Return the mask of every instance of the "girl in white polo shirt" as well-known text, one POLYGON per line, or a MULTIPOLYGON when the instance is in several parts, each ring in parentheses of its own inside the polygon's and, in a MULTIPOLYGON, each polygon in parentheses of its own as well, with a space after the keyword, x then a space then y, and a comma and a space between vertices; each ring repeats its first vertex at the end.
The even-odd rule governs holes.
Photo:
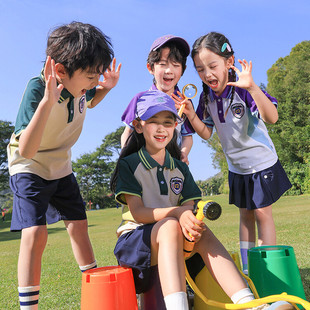
POLYGON ((272 124, 278 121, 277 100, 259 88, 252 79, 252 61, 238 60, 242 67, 241 71, 234 66, 234 52, 228 39, 220 33, 212 32, 197 39, 194 44, 191 55, 196 69, 203 83, 203 90, 196 113, 190 103, 174 95, 175 101, 177 105, 185 103, 186 107, 184 111, 196 132, 204 139, 209 139, 215 126, 228 164, 229 172, 229 184, 230 190, 229 203, 234 204, 240 209, 240 248, 244 272, 247 273, 247 250, 255 245, 255 222, 258 230, 258 245, 276 245, 276 235, 271 206, 291 185, 279 161, 272 141, 269 136, 264 122, 272 124), (239 77, 236 81, 236 72, 239 77))

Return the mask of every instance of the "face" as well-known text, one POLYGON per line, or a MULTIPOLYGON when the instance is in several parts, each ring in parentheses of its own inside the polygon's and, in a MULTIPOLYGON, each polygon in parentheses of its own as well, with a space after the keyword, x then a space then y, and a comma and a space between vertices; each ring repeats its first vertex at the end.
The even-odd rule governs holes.
POLYGON ((228 59, 227 59, 216 54, 206 48, 202 48, 194 57, 194 63, 197 71, 201 80, 213 90, 217 95, 221 95, 225 88, 228 81, 228 72, 230 68, 234 61, 234 56, 232 56, 228 59))
POLYGON ((162 91, 170 95, 174 92, 174 88, 180 79, 182 75, 182 64, 178 62, 172 60, 168 58, 170 51, 168 47, 162 49, 161 53, 161 57, 159 61, 154 64, 153 68, 147 63, 147 67, 150 73, 154 76, 158 90, 162 91))
POLYGON ((86 70, 77 69, 73 74, 72 77, 69 77, 65 70, 58 72, 57 73, 60 78, 61 83, 62 83, 67 90, 75 97, 80 97, 86 93, 86 91, 91 89, 97 86, 100 78, 100 74, 86 70))
POLYGON ((165 148, 170 141, 173 137, 175 127, 176 127, 177 123, 174 116, 171 112, 167 111, 163 111, 156 114, 147 120, 145 121, 139 121, 135 120, 133 123, 137 132, 139 133, 143 133, 146 143, 146 148, 150 155, 154 155, 160 152, 165 153, 165 148))

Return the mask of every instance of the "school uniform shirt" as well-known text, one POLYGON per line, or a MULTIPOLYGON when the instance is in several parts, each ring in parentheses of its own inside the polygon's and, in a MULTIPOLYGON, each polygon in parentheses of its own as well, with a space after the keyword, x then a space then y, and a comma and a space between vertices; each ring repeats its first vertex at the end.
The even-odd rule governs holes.
POLYGON ((53 180, 62 178, 72 173, 71 158, 71 148, 75 143, 80 135, 85 117, 87 105, 91 102, 96 92, 95 88, 86 92, 86 94, 79 98, 75 98, 65 89, 62 90, 59 101, 53 107, 51 111, 45 128, 43 134, 39 149, 33 158, 27 159, 21 156, 19 152, 19 138, 31 120, 36 110, 44 95, 45 87, 45 83, 44 79, 41 75, 30 80, 27 86, 22 99, 16 121, 15 130, 11 137, 10 142, 7 148, 9 172, 11 176, 18 173, 33 173, 47 180, 53 180))
POLYGON ((148 153, 143 146, 137 153, 134 153, 120 160, 119 165, 119 170, 116 188, 115 197, 116 201, 123 204, 122 217, 122 222, 117 231, 118 236, 131 230, 142 224, 135 221, 132 216, 128 208, 124 195, 127 194, 136 196, 141 198, 145 207, 153 208, 157 208, 175 206, 180 206, 186 202, 192 200, 201 199, 201 193, 192 176, 187 165, 179 160, 172 158, 168 151, 166 151, 164 166, 159 165, 148 153))
MULTIPOLYGON (((128 105, 121 118, 122 122, 127 126, 133 129, 132 122, 136 117, 136 112, 137 102, 142 95, 147 92, 146 90, 135 95, 132 99, 128 105)), ((178 144, 181 145, 181 141, 183 136, 187 136, 191 135, 195 132, 187 118, 186 118, 184 122, 177 125, 176 130, 178 134, 178 144)), ((153 84, 148 91, 154 90, 158 90, 155 84, 153 84)), ((176 85, 174 92, 177 96, 179 89, 176 85)))
MULTIPOLYGON (((218 96, 209 88, 207 111, 204 114, 205 106, 205 102, 203 93, 201 94, 198 107, 196 112, 198 117, 210 128, 215 127, 221 143, 223 151, 226 157, 229 169, 232 172, 243 175, 250 174, 263 170, 272 166, 276 163, 278 159, 274 145, 268 134, 267 129, 259 114, 258 109, 252 97, 246 90, 236 87, 232 104, 230 105, 232 93, 232 86, 227 86, 221 96, 218 96), (226 110, 228 115, 225 116, 226 110)), ((264 92, 276 107, 277 105, 277 100, 269 95, 268 93, 264 92)))

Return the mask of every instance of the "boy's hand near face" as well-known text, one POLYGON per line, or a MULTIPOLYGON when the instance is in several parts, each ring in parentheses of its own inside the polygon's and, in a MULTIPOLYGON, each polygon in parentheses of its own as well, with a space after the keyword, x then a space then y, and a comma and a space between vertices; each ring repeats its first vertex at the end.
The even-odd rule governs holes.
POLYGON ((96 93, 91 103, 88 107, 89 108, 94 108, 106 95, 109 91, 117 85, 119 79, 121 66, 121 63, 118 65, 116 70, 115 71, 116 65, 116 59, 114 58, 112 62, 110 67, 103 74, 104 79, 103 81, 99 81, 98 85, 99 85, 96 89, 96 93))
POLYGON ((64 86, 61 84, 57 85, 56 73, 55 62, 50 56, 48 56, 45 65, 44 71, 44 75, 46 83, 45 92, 44 96, 46 101, 50 103, 52 105, 58 102, 62 90, 63 90, 64 86))

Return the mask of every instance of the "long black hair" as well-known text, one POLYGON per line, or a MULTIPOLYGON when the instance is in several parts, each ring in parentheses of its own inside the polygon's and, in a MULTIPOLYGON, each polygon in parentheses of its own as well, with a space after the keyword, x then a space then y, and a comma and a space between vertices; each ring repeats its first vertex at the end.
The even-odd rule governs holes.
MULTIPOLYGON (((216 54, 227 59, 234 55, 233 49, 229 41, 226 36, 220 33, 216 32, 211 32, 206 35, 202 36, 195 41, 192 48, 191 54, 192 60, 197 55, 202 48, 206 48, 216 54)), ((209 87, 203 82, 203 96, 205 104, 204 117, 205 115, 208 102, 209 87)), ((236 81, 236 74, 234 70, 230 69, 228 77, 228 81, 236 81)), ((235 91, 235 87, 233 87, 232 90, 231 98, 229 106, 232 104, 234 96, 235 91)))
MULTIPOLYGON (((119 163, 121 159, 132 154, 138 152, 144 145, 145 147, 145 139, 142 133, 137 133, 135 129, 133 131, 128 138, 124 146, 121 151, 119 158, 110 180, 110 188, 113 193, 115 193, 118 174, 119 172, 119 163)), ((177 143, 177 135, 176 130, 175 128, 173 137, 166 147, 167 151, 169 152, 171 156, 179 160, 180 160, 181 156, 181 152, 179 147, 177 143)))

